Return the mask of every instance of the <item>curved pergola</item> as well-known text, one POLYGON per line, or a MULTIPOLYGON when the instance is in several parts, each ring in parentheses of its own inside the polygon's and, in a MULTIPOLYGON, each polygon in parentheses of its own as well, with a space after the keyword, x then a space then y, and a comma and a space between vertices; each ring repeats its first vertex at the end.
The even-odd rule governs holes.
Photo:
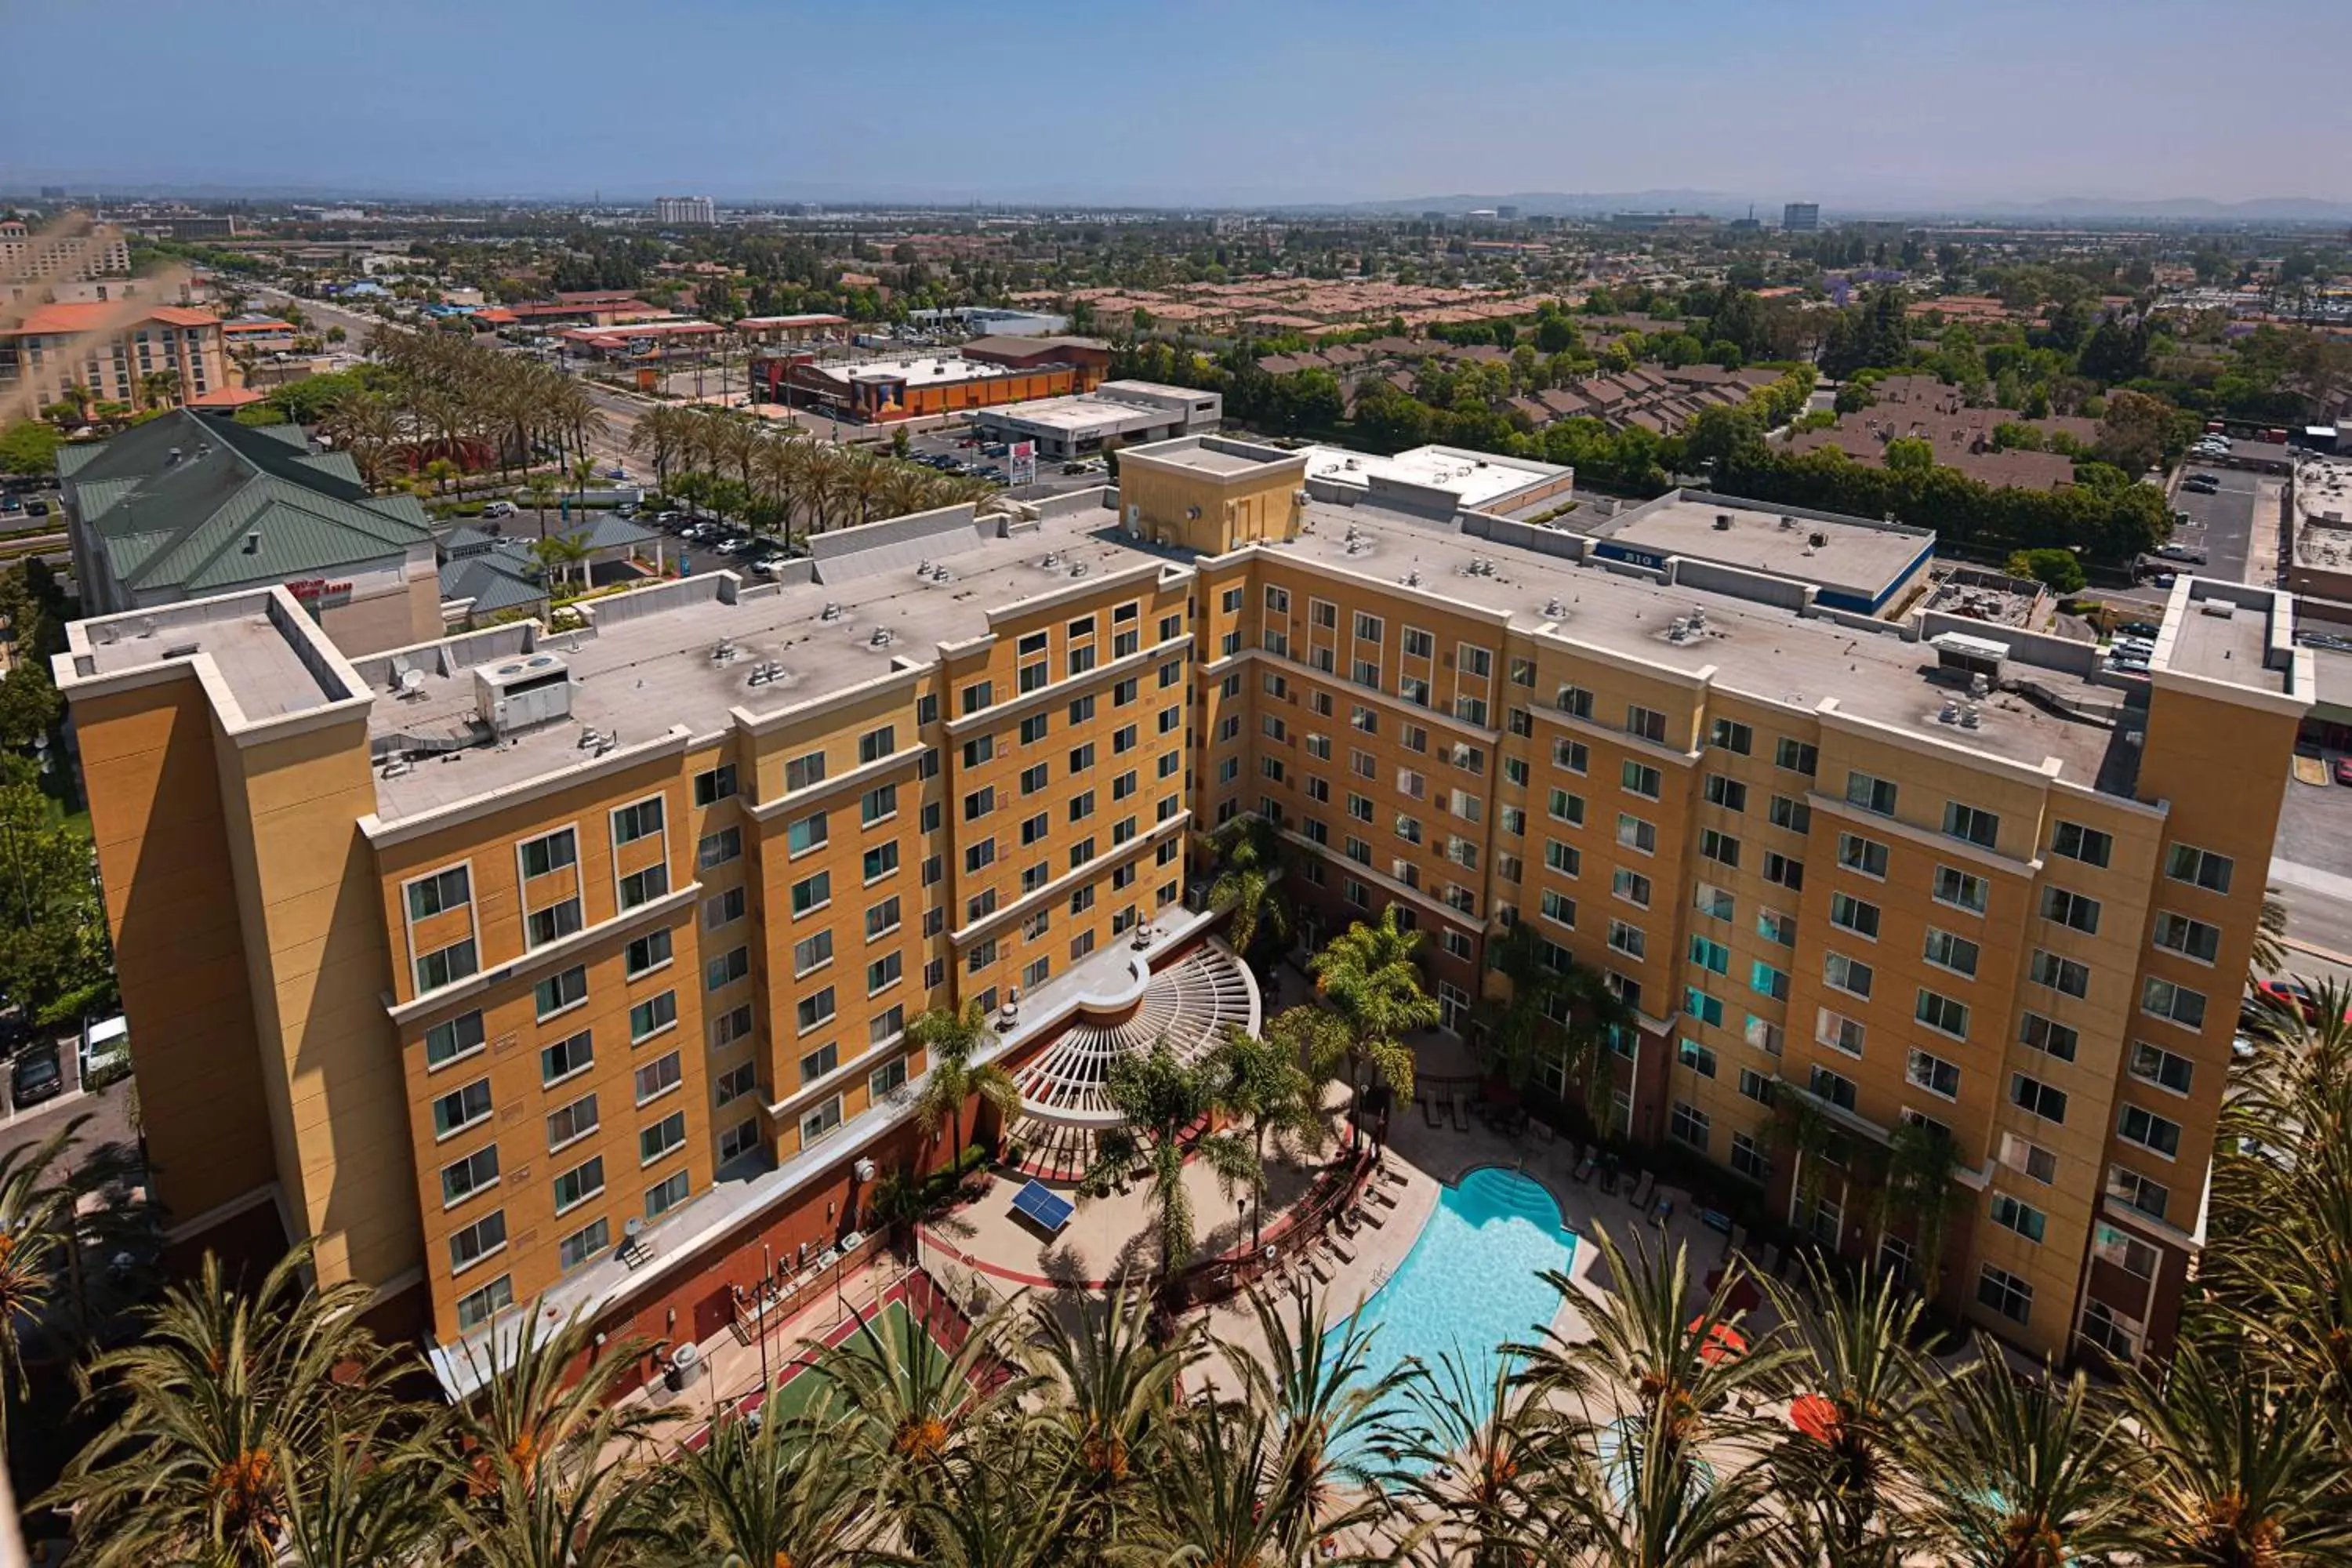
POLYGON ((1184 1062, 1196 1061, 1223 1038, 1229 1026, 1255 1033, 1260 1023, 1260 1000, 1254 976, 1226 945, 1212 939, 1152 974, 1126 1015, 1113 1019, 1079 1018, 1013 1074, 1023 1110, 1011 1133, 1030 1152, 1024 1167, 1048 1179, 1076 1179, 1091 1158, 1094 1134, 1122 1123, 1103 1090, 1114 1062, 1149 1050, 1163 1037, 1184 1062))

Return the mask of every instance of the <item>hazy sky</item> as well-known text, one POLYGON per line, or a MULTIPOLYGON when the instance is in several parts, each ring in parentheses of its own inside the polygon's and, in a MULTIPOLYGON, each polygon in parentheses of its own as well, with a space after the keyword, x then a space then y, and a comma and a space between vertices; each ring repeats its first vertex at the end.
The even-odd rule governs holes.
POLYGON ((2352 6, 2342 0, 1297 0, 957 4, 770 0, 0 0, 0 56, 20 62, 0 100, 0 187, 47 181, 306 186, 387 193, 646 196, 657 191, 755 196, 1279 202, 1523 191, 1612 192, 1672 187, 1860 205, 1948 205, 2068 195, 2352 198, 2352 6))

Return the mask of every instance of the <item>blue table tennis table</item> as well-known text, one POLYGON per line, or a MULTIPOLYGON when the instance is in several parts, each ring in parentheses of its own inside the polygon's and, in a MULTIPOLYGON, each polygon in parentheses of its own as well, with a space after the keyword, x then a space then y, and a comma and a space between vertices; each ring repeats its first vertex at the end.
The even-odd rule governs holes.
POLYGON ((1032 1180, 1025 1184, 1012 1201, 1013 1210, 1037 1226, 1049 1235, 1056 1234, 1068 1224, 1075 1212, 1074 1204, 1053 1193, 1038 1182, 1032 1180))

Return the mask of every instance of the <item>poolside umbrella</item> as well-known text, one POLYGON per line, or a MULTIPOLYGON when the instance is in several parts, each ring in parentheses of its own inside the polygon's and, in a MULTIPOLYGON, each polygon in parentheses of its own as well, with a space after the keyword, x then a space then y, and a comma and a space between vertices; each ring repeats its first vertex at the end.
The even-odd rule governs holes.
POLYGON ((1799 1432, 1825 1445, 1832 1445, 1838 1440, 1841 1426, 1840 1414, 1835 1403, 1821 1394, 1808 1393, 1793 1400, 1788 1414, 1790 1424, 1799 1432))
POLYGON ((1692 1332, 1705 1331, 1705 1342, 1699 1349, 1700 1358, 1711 1365, 1745 1354, 1749 1347, 1745 1335, 1728 1323, 1718 1321, 1709 1324, 1704 1317, 1693 1320, 1689 1327, 1692 1332))

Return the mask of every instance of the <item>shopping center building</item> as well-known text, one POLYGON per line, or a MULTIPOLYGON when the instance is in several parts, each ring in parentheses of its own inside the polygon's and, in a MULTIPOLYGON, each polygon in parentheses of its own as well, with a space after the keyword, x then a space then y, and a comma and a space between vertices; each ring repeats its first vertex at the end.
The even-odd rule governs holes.
POLYGON ((730 1290, 764 1265, 851 1238, 878 1172, 919 1156, 910 1098, 928 1066, 905 1029, 925 1009, 976 1001, 1002 1027, 994 1055, 1020 1073, 1118 998, 1187 993, 1255 1018, 1256 995, 1175 973, 1199 954, 1197 835, 1246 812, 1274 820, 1297 853, 1287 884, 1309 941, 1388 905, 1427 934, 1425 971, 1447 1030, 1466 1033, 1497 932, 1529 923, 1555 962, 1597 969, 1639 1019, 1616 1037, 1597 1119, 1637 1145, 1677 1145, 1825 1241, 1925 1276, 1917 1217, 1879 1213, 1865 1156, 1911 1121, 1949 1136, 1956 1175, 1939 1273, 1954 1307, 2032 1352, 2136 1354, 2168 1343, 2194 1253, 2216 1115, 2284 779, 2313 677, 2274 593, 2185 577, 2174 590, 2147 679, 2108 677, 2061 639, 1836 609, 1801 568, 1609 558, 1592 536, 1470 509, 1441 514, 1309 478, 1317 456, 1213 435, 1124 451, 1115 505, 1017 521, 953 509, 824 535, 780 583, 715 573, 594 600, 576 633, 515 626, 348 658, 280 587, 76 624, 56 672, 72 707, 133 1035, 149 1147, 184 1251, 270 1227, 317 1242, 320 1276, 369 1284, 384 1320, 428 1334, 452 1392, 533 1300, 671 1341, 723 1328, 730 1290), (1790 1105, 1840 1136, 1792 1147, 1790 1105))

